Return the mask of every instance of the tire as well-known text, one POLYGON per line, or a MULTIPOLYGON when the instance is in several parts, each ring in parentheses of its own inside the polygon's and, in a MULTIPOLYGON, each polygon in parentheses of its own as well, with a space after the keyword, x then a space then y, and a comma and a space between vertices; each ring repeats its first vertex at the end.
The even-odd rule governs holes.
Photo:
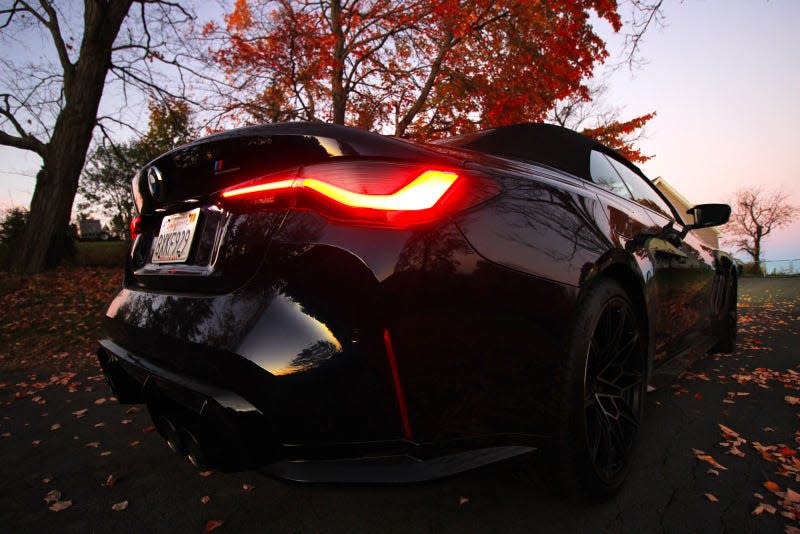
POLYGON ((551 456, 555 470, 555 481, 563 492, 602 499, 611 496, 620 489, 629 471, 643 413, 647 371, 647 341, 637 308, 617 281, 603 278, 590 287, 580 302, 571 334, 568 355, 562 370, 563 386, 557 438, 551 456))
POLYGON ((730 272, 726 284, 725 298, 722 308, 722 312, 717 321, 718 325, 717 329, 718 335, 717 343, 708 351, 714 353, 724 353, 729 354, 734 352, 736 343, 738 324, 737 299, 738 295, 737 280, 732 271, 730 272))

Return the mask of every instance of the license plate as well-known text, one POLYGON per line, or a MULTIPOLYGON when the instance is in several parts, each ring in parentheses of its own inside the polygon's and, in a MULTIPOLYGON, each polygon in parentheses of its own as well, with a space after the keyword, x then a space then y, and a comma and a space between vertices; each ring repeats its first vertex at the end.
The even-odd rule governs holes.
POLYGON ((154 243, 152 258, 152 263, 179 263, 187 261, 199 217, 200 207, 187 212, 170 215, 163 219, 159 234, 154 243))

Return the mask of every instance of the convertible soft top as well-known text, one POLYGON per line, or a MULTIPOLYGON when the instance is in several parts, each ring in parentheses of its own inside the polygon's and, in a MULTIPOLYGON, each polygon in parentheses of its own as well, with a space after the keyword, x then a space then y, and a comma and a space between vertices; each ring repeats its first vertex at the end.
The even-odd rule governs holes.
POLYGON ((593 149, 610 155, 630 168, 639 175, 644 176, 640 169, 616 152, 597 141, 572 130, 556 125, 540 123, 527 123, 495 128, 439 141, 435 144, 460 147, 494 155, 523 159, 551 166, 591 182, 590 167, 590 154, 593 149))

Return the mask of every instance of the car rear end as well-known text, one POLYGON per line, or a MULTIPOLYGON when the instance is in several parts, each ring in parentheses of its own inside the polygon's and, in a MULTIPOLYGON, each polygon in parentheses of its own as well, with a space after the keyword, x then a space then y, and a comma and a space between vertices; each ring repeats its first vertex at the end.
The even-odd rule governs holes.
MULTIPOLYGON (((469 301, 474 290, 464 277, 453 276, 453 255, 472 269, 480 258, 454 224, 452 216, 491 200, 500 192, 500 183, 480 171, 466 168, 456 152, 437 150, 349 128, 298 123, 243 129, 207 138, 157 158, 133 178, 133 191, 139 215, 131 224, 133 238, 126 264, 123 286, 107 310, 99 360, 120 402, 145 402, 171 448, 187 453, 197 464, 263 464, 282 459, 358 458, 411 453, 425 457, 425 444, 465 435, 468 431, 441 423, 457 419, 458 406, 440 409, 437 394, 419 394, 448 382, 424 362, 413 381, 408 376, 421 345, 440 346, 444 340, 424 339, 437 333, 464 337, 450 329, 475 327, 475 310, 484 303, 469 301)), ((453 340, 442 353, 462 354, 461 341, 453 340)))

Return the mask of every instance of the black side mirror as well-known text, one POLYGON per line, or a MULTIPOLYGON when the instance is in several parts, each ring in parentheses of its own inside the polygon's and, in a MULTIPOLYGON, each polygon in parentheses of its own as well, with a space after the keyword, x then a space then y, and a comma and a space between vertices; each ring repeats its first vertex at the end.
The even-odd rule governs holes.
POLYGON ((694 229, 718 226, 727 223, 731 214, 731 207, 726 204, 701 204, 693 207, 688 210, 686 214, 693 215, 694 219, 694 224, 687 225, 689 230, 694 229))

